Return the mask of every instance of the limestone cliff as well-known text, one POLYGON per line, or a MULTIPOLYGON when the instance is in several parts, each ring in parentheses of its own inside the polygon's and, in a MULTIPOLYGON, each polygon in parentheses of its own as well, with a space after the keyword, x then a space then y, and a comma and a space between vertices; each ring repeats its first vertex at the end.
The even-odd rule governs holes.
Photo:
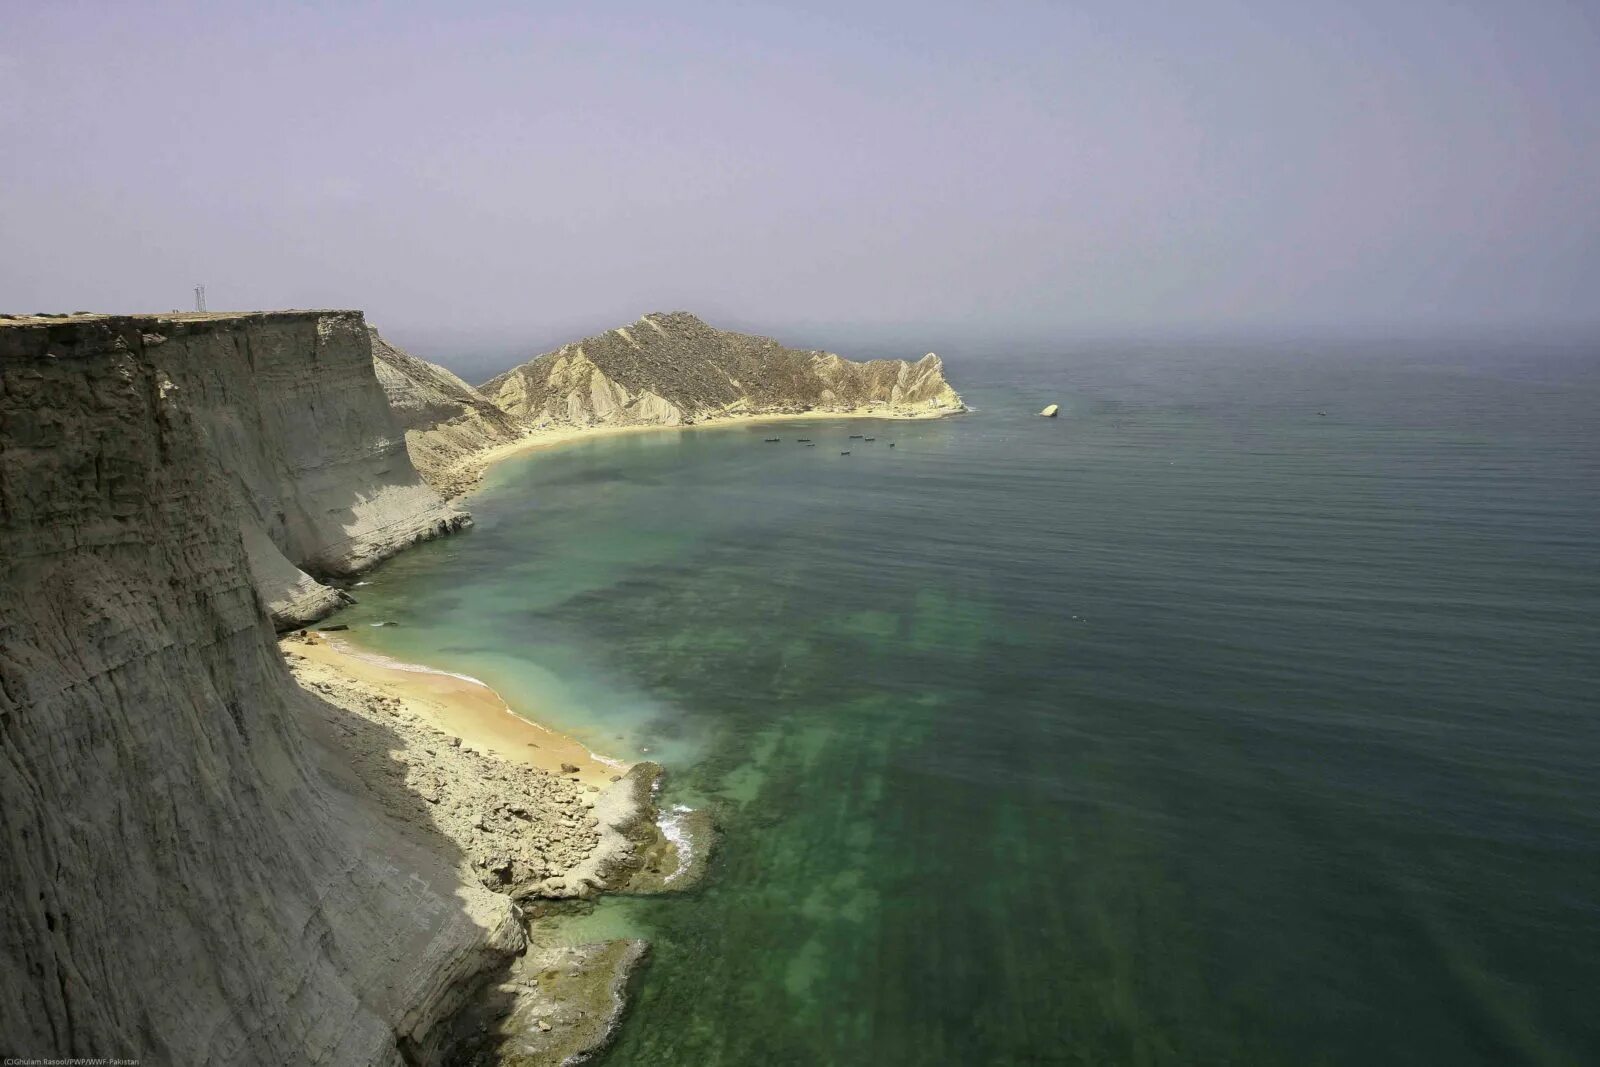
POLYGON ((851 361, 831 353, 788 348, 773 339, 715 329, 688 313, 649 314, 635 323, 546 353, 485 383, 480 391, 505 411, 536 424, 682 424, 741 414, 872 411, 884 414, 922 414, 963 410, 962 400, 944 379, 941 360, 931 353, 915 363, 902 360, 851 361))
POLYGON ((523 936, 508 899, 458 878, 458 857, 440 835, 384 817, 334 744, 340 715, 295 686, 276 647, 257 581, 269 546, 285 566, 343 572, 456 521, 412 471, 373 379, 364 325, 356 313, 0 322, 0 871, 0 1042, 10 1054, 141 1057, 146 1063, 398 1064, 436 1058, 443 1024, 473 987, 465 980, 521 948, 523 936))
POLYGON ((520 422, 447 369, 417 358, 385 341, 374 328, 369 328, 374 366, 378 379, 405 434, 410 459, 427 483, 448 500, 474 486, 481 472, 480 455, 487 450, 514 441, 523 435, 520 422))
POLYGON ((195 420, 204 452, 225 475, 221 488, 233 497, 253 575, 280 630, 304 624, 339 607, 347 598, 322 582, 352 575, 418 541, 459 528, 471 520, 426 486, 409 460, 399 424, 375 378, 367 331, 360 312, 341 311, 127 317, 79 316, 64 320, 21 319, 1 323, 9 359, 30 361, 69 360, 79 366, 136 356, 164 396, 171 396, 195 420))

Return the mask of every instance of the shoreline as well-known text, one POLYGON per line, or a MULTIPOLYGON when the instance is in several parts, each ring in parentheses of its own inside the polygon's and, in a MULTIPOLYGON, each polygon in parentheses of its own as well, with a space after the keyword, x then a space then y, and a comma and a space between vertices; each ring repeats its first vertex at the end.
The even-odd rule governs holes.
MULTIPOLYGON (((558 774, 562 763, 577 766, 582 783, 609 786, 614 775, 625 773, 633 764, 594 752, 575 739, 541 723, 534 708, 525 715, 511 708, 501 695, 481 680, 420 664, 396 661, 362 645, 353 631, 336 631, 342 635, 335 639, 312 625, 303 629, 320 637, 317 645, 296 645, 301 656, 355 681, 373 685, 429 710, 438 728, 484 750, 558 774)), ((445 498, 447 502, 461 499, 482 488, 482 480, 491 466, 528 452, 556 449, 592 439, 669 431, 691 431, 775 423, 859 419, 893 422, 928 421, 965 413, 964 408, 931 408, 923 411, 872 409, 732 414, 681 425, 646 423, 618 425, 565 426, 530 429, 522 438, 479 451, 447 473, 459 491, 445 498)), ((280 647, 290 634, 280 635, 280 647)))
MULTIPOLYGON (((515 710, 495 689, 479 679, 423 664, 399 661, 363 645, 354 631, 325 631, 312 626, 279 635, 279 651, 297 660, 296 672, 310 682, 331 681, 359 687, 401 706, 467 750, 565 778, 586 790, 604 793, 638 767, 656 766, 612 758, 589 749, 584 743, 539 721, 537 709, 515 710)), ((897 409, 876 408, 835 411, 736 413, 682 425, 644 424, 549 427, 528 431, 523 438, 479 451, 452 471, 463 497, 480 488, 483 474, 498 462, 532 451, 558 448, 596 438, 660 432, 725 428, 772 423, 818 422, 836 419, 868 419, 887 422, 933 420, 967 412, 965 405, 959 408, 897 409)), ((682 867, 662 881, 656 892, 706 861, 702 849, 693 849, 692 840, 713 833, 704 813, 675 807, 655 829, 682 867)))
POLYGON ((663 769, 650 761, 625 764, 592 754, 581 742, 517 716, 492 688, 475 679, 357 652, 310 632, 283 638, 279 644, 295 680, 305 692, 354 716, 336 729, 355 765, 376 789, 391 791, 389 808, 416 823, 416 812, 455 841, 471 862, 463 868, 489 887, 521 900, 558 900, 618 889, 648 893, 702 868, 709 827, 697 813, 675 814, 669 831, 657 802, 663 769), (556 862, 551 843, 571 845, 556 862), (390 779, 399 772, 406 780, 403 789, 390 779), (519 851, 529 862, 518 865, 519 851))
POLYGON ((641 423, 582 426, 556 426, 530 429, 520 439, 483 449, 446 472, 451 488, 458 490, 445 497, 448 503, 459 500, 479 489, 483 478, 491 467, 506 459, 528 452, 559 448, 586 440, 665 431, 693 431, 786 422, 823 421, 838 419, 869 419, 888 422, 929 421, 965 413, 968 408, 931 408, 925 411, 872 409, 829 412, 815 410, 795 413, 767 413, 733 414, 682 424, 641 423))
MULTIPOLYGON (((588 897, 611 892, 649 894, 687 890, 703 877, 716 830, 709 810, 658 806, 662 767, 650 762, 630 763, 597 754, 575 738, 517 713, 497 691, 479 679, 422 664, 400 661, 363 646, 352 632, 312 628, 279 635, 278 648, 303 691, 355 716, 332 727, 348 746, 365 733, 367 749, 349 748, 369 786, 389 793, 383 804, 404 821, 429 825, 462 848, 461 876, 522 903, 588 897)), ((506 963, 468 979, 477 989, 452 1017, 446 1041, 460 1052, 527 1064, 576 1062, 600 1051, 613 1039, 627 1009, 628 989, 650 947, 642 940, 603 941, 570 948, 535 944, 533 929, 544 921, 542 906, 523 911, 512 905, 522 924, 523 951, 506 963)), ((925 420, 961 413, 965 408, 914 412, 856 411, 735 415, 681 426, 645 425, 546 428, 476 454, 448 472, 456 499, 477 490, 490 466, 514 456, 606 436, 832 419, 925 420)))
POLYGON ((457 977, 461 996, 436 1040, 454 1059, 534 1065, 580 1062, 613 1040, 627 1007, 629 987, 650 946, 643 939, 601 940, 566 947, 548 936, 553 907, 610 893, 648 894, 690 887, 703 874, 713 832, 708 813, 675 811, 666 819, 657 804, 663 768, 647 761, 624 765, 599 757, 576 740, 516 715, 495 690, 479 680, 358 651, 313 630, 280 638, 278 647, 304 697, 311 735, 365 788, 378 809, 414 833, 440 835, 455 861, 460 892, 485 890, 502 899, 515 932, 509 952, 457 977))
POLYGON ((472 749, 561 776, 565 765, 578 768, 576 774, 564 773, 581 784, 607 788, 617 776, 625 775, 635 764, 597 754, 576 739, 517 713, 496 690, 478 679, 422 665, 395 660, 313 628, 304 631, 314 639, 306 642, 290 635, 280 639, 280 646, 291 650, 312 667, 310 673, 325 670, 399 700, 426 718, 432 725, 472 749))

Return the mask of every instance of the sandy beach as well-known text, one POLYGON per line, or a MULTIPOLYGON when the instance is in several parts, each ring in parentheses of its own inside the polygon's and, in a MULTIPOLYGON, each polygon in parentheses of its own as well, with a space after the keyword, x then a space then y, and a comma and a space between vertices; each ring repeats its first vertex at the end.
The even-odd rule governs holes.
POLYGON ((699 431, 757 425, 841 419, 866 419, 890 422, 922 421, 946 417, 960 412, 950 409, 930 409, 925 412, 888 411, 873 408, 847 411, 813 411, 793 413, 735 414, 693 423, 679 425, 641 424, 580 426, 555 426, 531 429, 523 438, 478 452, 446 475, 452 496, 458 490, 463 494, 475 488, 488 468, 505 459, 531 451, 557 448, 597 438, 651 433, 699 431))
POLYGON ((402 663, 360 649, 342 638, 342 632, 325 633, 311 629, 309 642, 286 636, 283 646, 300 657, 299 672, 311 680, 326 675, 353 680, 401 702, 445 733, 461 740, 464 745, 511 762, 526 764, 554 774, 562 774, 564 765, 578 768, 575 778, 582 784, 605 788, 631 767, 628 763, 601 758, 575 739, 517 715, 493 688, 480 681, 414 664, 402 663))
POLYGON ((698 879, 712 830, 703 813, 675 814, 662 829, 653 797, 662 768, 648 761, 629 765, 599 758, 574 739, 516 716, 494 690, 478 680, 390 660, 354 649, 329 634, 309 631, 284 637, 280 644, 297 683, 320 702, 321 712, 350 765, 397 817, 441 831, 461 848, 464 872, 489 887, 521 897, 563 898, 627 886, 631 892, 651 893, 698 879))

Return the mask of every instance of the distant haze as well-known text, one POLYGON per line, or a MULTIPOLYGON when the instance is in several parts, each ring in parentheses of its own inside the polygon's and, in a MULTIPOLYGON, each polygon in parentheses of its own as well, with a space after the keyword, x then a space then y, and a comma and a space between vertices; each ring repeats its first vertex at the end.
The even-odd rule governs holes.
POLYGON ((712 322, 820 344, 845 336, 900 338, 922 350, 949 336, 1318 329, 1591 328, 1600 316, 1600 7, 1578 2, 792 4, 102 4, 0 0, 0 312, 189 308, 193 284, 206 283, 211 308, 352 307, 422 355, 532 351, 658 310, 690 309, 712 322))

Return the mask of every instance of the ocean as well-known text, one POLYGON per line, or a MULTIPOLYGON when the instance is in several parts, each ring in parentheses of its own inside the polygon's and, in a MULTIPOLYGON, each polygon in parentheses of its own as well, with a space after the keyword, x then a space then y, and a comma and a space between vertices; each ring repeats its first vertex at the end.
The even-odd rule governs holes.
POLYGON ((655 947, 607 1065, 1340 1064, 1584 1064, 1600 1058, 1600 346, 1494 343, 1083 345, 947 357, 948 374, 974 411, 939 421, 821 420, 603 438, 505 461, 469 501, 477 528, 404 554, 371 575, 345 621, 369 649, 473 676, 602 753, 664 763, 666 804, 712 808, 722 832, 705 882, 682 895, 606 898, 559 936, 646 935, 655 947))

